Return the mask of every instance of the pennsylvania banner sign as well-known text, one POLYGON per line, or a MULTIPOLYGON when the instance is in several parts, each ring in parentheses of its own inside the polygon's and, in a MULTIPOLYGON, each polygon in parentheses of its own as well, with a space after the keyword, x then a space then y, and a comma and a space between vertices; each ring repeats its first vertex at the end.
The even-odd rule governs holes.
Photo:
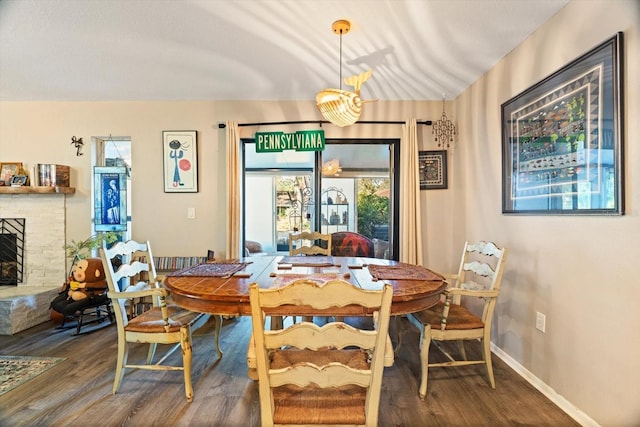
POLYGON ((285 150, 306 151, 323 151, 325 147, 325 143, 324 130, 309 130, 305 131, 298 131, 294 133, 274 132, 255 132, 256 152, 281 152, 285 150))

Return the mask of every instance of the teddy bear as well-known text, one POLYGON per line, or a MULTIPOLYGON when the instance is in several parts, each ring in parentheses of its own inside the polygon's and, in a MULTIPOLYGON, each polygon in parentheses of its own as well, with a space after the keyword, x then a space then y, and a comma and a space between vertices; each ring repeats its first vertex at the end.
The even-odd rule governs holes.
POLYGON ((77 261, 74 265, 69 283, 68 298, 77 301, 97 295, 103 292, 107 287, 104 269, 100 258, 88 258, 77 261))

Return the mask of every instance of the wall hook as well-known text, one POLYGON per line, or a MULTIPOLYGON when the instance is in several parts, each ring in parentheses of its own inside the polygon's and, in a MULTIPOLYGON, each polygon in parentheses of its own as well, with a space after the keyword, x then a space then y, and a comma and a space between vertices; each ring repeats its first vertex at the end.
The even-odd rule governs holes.
POLYGON ((82 156, 84 153, 81 152, 82 147, 84 143, 83 144, 82 138, 77 138, 74 136, 72 136, 71 141, 72 141, 71 144, 72 146, 73 144, 76 149, 76 156, 82 156))

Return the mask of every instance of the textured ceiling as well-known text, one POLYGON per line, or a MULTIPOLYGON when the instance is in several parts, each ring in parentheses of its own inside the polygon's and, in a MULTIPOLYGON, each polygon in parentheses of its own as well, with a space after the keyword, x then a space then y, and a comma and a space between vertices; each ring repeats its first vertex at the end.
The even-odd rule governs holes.
POLYGON ((339 87, 340 66, 339 61, 340 37, 331 32, 331 22, 344 17, 352 22, 351 32, 343 37, 343 78, 373 68, 373 77, 362 86, 363 99, 400 100, 428 100, 453 99, 488 70, 565 5, 569 0, 189 0, 0 0, 0 100, 309 100, 324 87, 339 87))

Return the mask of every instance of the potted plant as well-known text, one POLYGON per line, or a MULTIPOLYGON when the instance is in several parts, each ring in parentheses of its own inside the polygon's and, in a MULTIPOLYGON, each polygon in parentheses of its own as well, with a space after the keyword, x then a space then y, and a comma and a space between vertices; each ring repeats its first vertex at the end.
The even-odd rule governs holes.
POLYGON ((70 276, 74 265, 77 261, 85 258, 91 255, 92 251, 102 246, 103 242, 110 244, 116 242, 120 236, 122 232, 109 231, 105 232, 101 232, 86 239, 81 241, 72 240, 72 242, 63 246, 66 252, 66 256, 71 260, 70 268, 68 276, 70 276))

